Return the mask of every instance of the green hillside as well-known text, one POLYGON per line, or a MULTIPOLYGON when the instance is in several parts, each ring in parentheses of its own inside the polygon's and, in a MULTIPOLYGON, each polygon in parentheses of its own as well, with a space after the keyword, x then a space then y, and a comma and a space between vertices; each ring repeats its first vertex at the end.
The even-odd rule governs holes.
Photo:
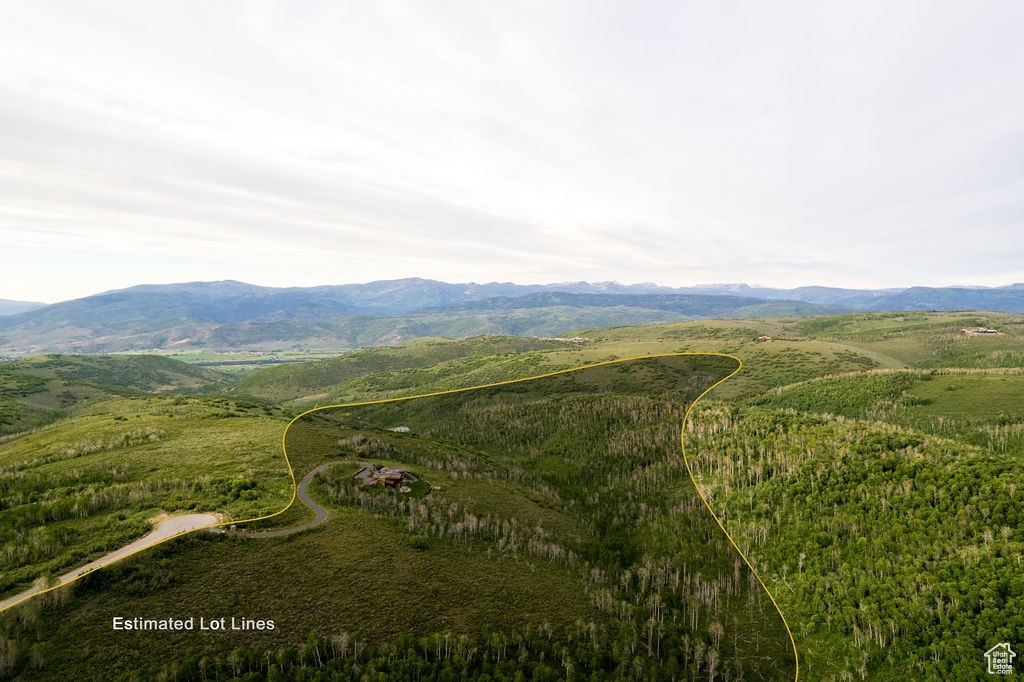
POLYGON ((1014 453, 1024 457, 1024 374, 1015 369, 989 370, 951 369, 884 372, 819 379, 775 390, 751 400, 752 404, 887 423, 930 434, 950 437, 999 453, 1014 453))
POLYGON ((160 514, 193 511, 223 513, 225 520, 248 518, 280 509, 290 497, 290 480, 274 445, 285 423, 278 410, 248 403, 201 397, 148 397, 106 400, 89 406, 81 416, 44 427, 0 445, 0 599, 27 587, 39 576, 55 575, 84 564, 147 532, 150 520, 160 514))
POLYGON ((997 642, 1021 642, 1024 635, 1024 616, 1015 606, 1024 596, 1024 579, 1019 567, 1024 548, 1020 492, 1024 485, 1020 451, 995 452, 954 439, 884 424, 758 408, 712 405, 697 410, 689 434, 701 485, 709 491, 713 505, 770 584, 794 630, 806 679, 939 680, 981 679, 985 673, 982 653, 997 642))
POLYGON ((958 367, 981 368, 1024 367, 1024 315, 1014 314, 967 311, 946 313, 924 312, 875 313, 810 319, 799 324, 802 332, 813 338, 847 344, 856 348, 881 353, 912 367, 958 367), (989 336, 965 334, 963 330, 977 327, 994 328, 1000 333, 989 336))
POLYGON ((334 359, 300 364, 283 365, 259 371, 240 380, 227 391, 233 395, 244 395, 279 401, 304 400, 316 400, 325 398, 340 385, 361 377, 421 369, 449 362, 483 363, 494 364, 505 358, 521 363, 523 357, 531 352, 564 348, 566 344, 556 341, 511 337, 494 337, 484 336, 457 341, 438 339, 422 339, 397 347, 368 349, 347 354, 334 359))
POLYGON ((132 396, 157 393, 196 393, 213 390, 227 383, 228 377, 221 373, 159 356, 113 355, 104 356, 86 355, 45 355, 20 360, 0 362, 0 435, 26 430, 77 413, 83 406, 100 399, 113 396, 132 396))
POLYGON ((580 343, 510 337, 476 337, 462 340, 422 339, 397 346, 356 351, 334 359, 311 363, 282 365, 248 374, 230 389, 232 395, 247 395, 301 406, 386 398, 515 379, 612 359, 671 352, 725 352, 739 355, 745 362, 744 372, 720 389, 726 396, 754 395, 769 388, 828 374, 904 365, 899 361, 869 349, 859 349, 847 343, 814 339, 800 330, 800 318, 687 322, 661 325, 620 327, 573 332, 587 341, 580 343), (758 336, 772 336, 771 342, 758 342, 758 336))

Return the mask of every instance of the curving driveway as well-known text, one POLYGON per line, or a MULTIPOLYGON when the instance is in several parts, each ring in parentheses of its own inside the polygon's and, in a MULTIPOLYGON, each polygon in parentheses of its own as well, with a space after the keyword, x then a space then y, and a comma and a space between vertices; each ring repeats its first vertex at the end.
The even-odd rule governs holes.
POLYGON ((294 526, 278 529, 259 531, 237 530, 233 532, 228 531, 223 528, 210 528, 210 532, 225 533, 247 537, 255 537, 260 538, 285 536, 300 532, 317 526, 324 522, 328 517, 327 511, 308 496, 308 486, 316 475, 337 462, 328 462, 318 466, 305 475, 298 485, 296 490, 297 498, 314 512, 315 516, 313 519, 294 526))

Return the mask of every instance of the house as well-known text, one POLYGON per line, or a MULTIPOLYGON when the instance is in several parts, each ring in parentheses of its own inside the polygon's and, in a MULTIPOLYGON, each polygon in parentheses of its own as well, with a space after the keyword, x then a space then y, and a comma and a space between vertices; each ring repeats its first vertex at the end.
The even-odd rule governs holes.
POLYGON ((379 478, 386 487, 400 487, 405 484, 406 472, 404 469, 392 469, 384 468, 379 475, 379 478))
POLYGON ((393 468, 371 465, 366 469, 362 470, 356 474, 356 478, 364 478, 363 487, 372 487, 376 485, 399 488, 403 487, 409 479, 409 473, 403 468, 393 468))

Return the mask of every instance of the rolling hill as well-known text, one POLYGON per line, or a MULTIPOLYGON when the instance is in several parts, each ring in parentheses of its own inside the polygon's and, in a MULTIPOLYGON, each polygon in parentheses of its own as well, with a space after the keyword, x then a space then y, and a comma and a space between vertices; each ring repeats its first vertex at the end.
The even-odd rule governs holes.
POLYGON ((76 413, 98 400, 116 396, 127 397, 162 393, 185 394, 214 390, 227 385, 228 377, 216 371, 163 357, 122 355, 115 356, 47 355, 0 363, 0 436, 39 426, 76 413))

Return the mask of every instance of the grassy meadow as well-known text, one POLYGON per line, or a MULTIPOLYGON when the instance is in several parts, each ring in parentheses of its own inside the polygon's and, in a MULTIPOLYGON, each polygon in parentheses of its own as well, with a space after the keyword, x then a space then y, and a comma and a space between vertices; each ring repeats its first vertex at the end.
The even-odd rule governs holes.
POLYGON ((107 399, 88 407, 81 416, 44 426, 0 446, 0 594, 6 596, 26 588, 40 576, 57 576, 119 547, 147 532, 152 518, 164 513, 217 512, 226 520, 248 518, 283 508, 291 495, 291 484, 275 443, 286 422, 272 408, 206 397, 151 397, 107 399))

